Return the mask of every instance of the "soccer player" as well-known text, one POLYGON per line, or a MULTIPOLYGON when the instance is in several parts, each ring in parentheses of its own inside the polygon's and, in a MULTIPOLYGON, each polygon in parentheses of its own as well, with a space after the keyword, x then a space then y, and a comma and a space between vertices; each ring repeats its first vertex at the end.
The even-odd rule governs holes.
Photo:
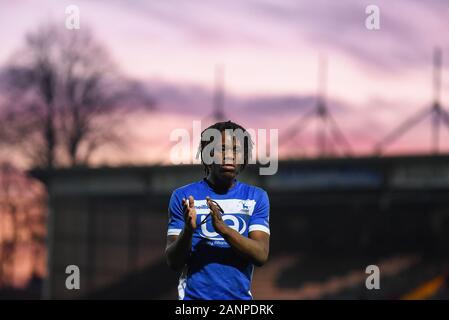
POLYGON ((172 194, 168 210, 169 216, 166 252, 167 263, 174 270, 182 270, 178 287, 178 299, 183 300, 199 299, 204 300, 252 300, 250 289, 254 265, 261 266, 267 261, 269 252, 269 200, 266 192, 262 189, 239 181, 235 178, 246 166, 250 157, 253 144, 247 131, 238 124, 228 121, 214 124, 202 132, 200 148, 202 162, 204 166, 206 177, 201 180, 176 189, 172 194), (211 155, 213 162, 204 161, 204 150, 213 146, 211 155), (207 139, 206 133, 215 129, 221 139, 207 139), (245 134, 244 139, 236 139, 236 135, 225 134, 231 130, 235 133, 239 130, 245 134))

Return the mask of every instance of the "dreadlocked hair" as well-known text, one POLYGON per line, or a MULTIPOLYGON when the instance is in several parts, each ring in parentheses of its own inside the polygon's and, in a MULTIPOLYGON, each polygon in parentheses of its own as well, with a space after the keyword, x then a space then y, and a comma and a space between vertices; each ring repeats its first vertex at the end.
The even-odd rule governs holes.
POLYGON ((244 144, 244 162, 241 166, 241 172, 246 167, 248 163, 251 158, 253 146, 253 142, 250 135, 248 131, 240 125, 236 123, 229 120, 224 122, 218 122, 210 126, 202 131, 200 144, 197 155, 201 156, 201 163, 203 164, 206 177, 209 173, 209 169, 203 159, 203 151, 206 146, 214 142, 213 136, 210 141, 203 140, 203 136, 205 132, 211 129, 215 129, 222 133, 229 129, 234 131, 236 130, 240 130, 243 132, 244 136, 243 140, 244 144))

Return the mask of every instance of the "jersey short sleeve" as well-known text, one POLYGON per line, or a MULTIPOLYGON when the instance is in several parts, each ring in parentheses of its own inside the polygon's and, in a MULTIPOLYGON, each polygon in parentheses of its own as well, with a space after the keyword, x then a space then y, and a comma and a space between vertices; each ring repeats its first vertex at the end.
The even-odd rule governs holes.
POLYGON ((182 199, 176 190, 174 191, 171 196, 169 203, 168 214, 169 218, 167 235, 179 235, 184 227, 185 222, 184 221, 184 217, 182 205, 182 199))
POLYGON ((268 195, 265 191, 261 190, 260 194, 256 202, 253 213, 250 219, 248 231, 262 231, 270 234, 269 223, 269 217, 270 207, 268 195))

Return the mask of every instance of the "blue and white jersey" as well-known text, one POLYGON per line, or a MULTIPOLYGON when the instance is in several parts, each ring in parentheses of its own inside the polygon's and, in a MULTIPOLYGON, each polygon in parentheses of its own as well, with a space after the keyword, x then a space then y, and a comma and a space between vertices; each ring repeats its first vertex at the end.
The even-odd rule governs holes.
POLYGON ((183 198, 187 199, 191 195, 195 198, 194 204, 197 214, 197 227, 193 235, 191 252, 186 266, 181 275, 178 287, 179 300, 201 299, 206 300, 223 300, 227 299, 244 300, 252 299, 250 288, 254 265, 239 255, 213 228, 211 217, 201 227, 200 224, 210 212, 206 202, 207 196, 216 201, 224 211, 222 218, 227 225, 246 237, 250 232, 258 230, 269 234, 269 200, 267 194, 263 189, 240 182, 236 180, 234 186, 225 194, 216 194, 207 182, 203 180, 176 189, 172 194, 169 205, 169 214, 168 235, 179 235, 184 227, 184 218, 182 202, 183 198))

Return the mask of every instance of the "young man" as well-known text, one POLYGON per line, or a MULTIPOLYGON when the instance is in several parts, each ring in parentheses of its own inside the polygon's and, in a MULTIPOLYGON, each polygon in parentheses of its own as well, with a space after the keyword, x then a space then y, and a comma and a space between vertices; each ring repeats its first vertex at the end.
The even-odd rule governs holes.
POLYGON ((241 300, 252 300, 250 289, 254 265, 261 266, 267 261, 269 250, 269 200, 266 192, 260 188, 240 182, 236 178, 248 163, 252 148, 252 141, 245 129, 237 124, 230 121, 217 123, 202 132, 200 149, 202 162, 207 176, 203 179, 175 190, 170 198, 166 254, 168 265, 175 270, 182 270, 178 288, 179 300, 199 299, 218 300, 230 299, 241 300), (235 132, 239 131, 246 134, 245 138, 236 140, 236 135, 227 134, 231 131, 235 132), (213 161, 205 161, 205 151, 213 146, 213 150, 210 154, 213 161), (211 130, 218 132, 218 139, 207 139, 211 130))

